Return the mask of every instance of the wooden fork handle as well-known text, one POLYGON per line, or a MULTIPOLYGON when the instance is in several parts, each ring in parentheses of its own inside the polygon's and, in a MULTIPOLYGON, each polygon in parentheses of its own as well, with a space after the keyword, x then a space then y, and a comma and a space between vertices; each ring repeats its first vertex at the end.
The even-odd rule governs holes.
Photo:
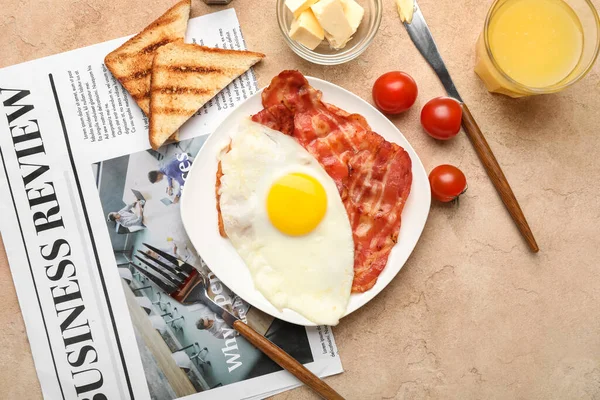
POLYGON ((466 104, 462 103, 463 116, 462 117, 462 124, 465 131, 476 151, 488 175, 520 232, 533 252, 538 252, 539 248, 524 215, 514 194, 500 166, 479 127, 466 104))
POLYGON ((296 377, 305 384, 311 388, 323 398, 329 400, 344 400, 344 398, 322 380, 311 372, 305 367, 275 344, 256 332, 253 328, 238 320, 232 325, 236 330, 252 344, 260 350, 272 360, 296 377))

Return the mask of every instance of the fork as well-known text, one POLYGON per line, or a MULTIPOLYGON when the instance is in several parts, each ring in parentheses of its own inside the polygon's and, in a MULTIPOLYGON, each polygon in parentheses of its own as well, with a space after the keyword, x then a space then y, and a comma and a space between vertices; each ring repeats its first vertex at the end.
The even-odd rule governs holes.
POLYGON ((172 298, 182 304, 187 305, 201 303, 205 305, 268 357, 312 389, 324 399, 333 400, 344 399, 341 395, 278 346, 260 334, 233 314, 212 300, 208 294, 207 285, 208 279, 191 265, 167 253, 148 244, 142 244, 160 256, 163 260, 158 259, 150 254, 139 250, 135 257, 150 269, 147 270, 133 263, 130 264, 168 294, 172 298))

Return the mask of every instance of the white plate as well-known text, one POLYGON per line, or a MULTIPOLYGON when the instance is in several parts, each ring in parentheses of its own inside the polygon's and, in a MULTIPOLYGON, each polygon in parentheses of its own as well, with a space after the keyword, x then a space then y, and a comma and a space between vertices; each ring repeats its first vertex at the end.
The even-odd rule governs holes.
MULTIPOLYGON (((181 210, 183 223, 191 241, 198 253, 217 277, 234 292, 247 302, 268 314, 283 320, 300 325, 311 326, 316 325, 294 311, 287 309, 279 311, 259 292, 255 289, 250 272, 228 239, 219 236, 216 207, 215 190, 218 152, 229 142, 230 134, 242 118, 247 118, 263 109, 261 102, 261 90, 236 108, 206 141, 197 156, 187 177, 184 194, 181 199, 181 210)), ((387 286, 400 270, 413 250, 422 232, 429 212, 431 197, 428 177, 419 158, 407 140, 389 120, 372 106, 357 96, 336 85, 319 79, 308 77, 309 84, 323 92, 323 100, 349 112, 363 115, 374 131, 380 134, 388 141, 397 143, 407 151, 412 161, 412 169, 413 177, 411 191, 402 214, 402 223, 397 243, 391 251, 386 268, 382 272, 373 288, 364 293, 352 295, 345 315, 350 314, 368 302, 387 286)))

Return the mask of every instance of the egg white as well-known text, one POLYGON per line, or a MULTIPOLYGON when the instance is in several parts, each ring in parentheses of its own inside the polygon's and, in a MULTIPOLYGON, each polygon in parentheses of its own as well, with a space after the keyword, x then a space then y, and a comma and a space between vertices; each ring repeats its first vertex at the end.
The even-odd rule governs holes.
POLYGON ((221 156, 222 175, 220 190, 220 205, 225 231, 235 248, 250 270, 256 289, 278 309, 289 308, 318 324, 335 325, 344 314, 349 300, 353 276, 354 250, 351 227, 344 207, 334 182, 314 158, 292 138, 251 121, 243 121, 232 138, 230 151, 221 156), (301 172, 316 178, 322 185, 327 195, 327 210, 323 219, 313 231, 303 236, 289 236, 282 233, 271 224, 266 209, 266 198, 271 186, 280 176, 295 172, 301 172))

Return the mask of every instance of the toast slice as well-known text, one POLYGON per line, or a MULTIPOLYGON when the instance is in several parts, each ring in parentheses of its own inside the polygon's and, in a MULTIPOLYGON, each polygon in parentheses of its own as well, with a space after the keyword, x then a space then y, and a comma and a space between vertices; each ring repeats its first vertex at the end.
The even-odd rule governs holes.
POLYGON ((151 78, 150 121, 149 132, 151 148, 157 149, 185 122, 201 107, 236 78, 266 56, 261 53, 213 48, 179 42, 175 42, 164 46, 158 50, 153 62, 151 78))
POLYGON ((146 115, 149 117, 150 85, 152 61, 157 49, 169 43, 177 41, 183 41, 188 23, 191 5, 191 0, 181 0, 160 17, 149 25, 141 32, 107 55, 104 61, 107 67, 126 89, 146 115))

